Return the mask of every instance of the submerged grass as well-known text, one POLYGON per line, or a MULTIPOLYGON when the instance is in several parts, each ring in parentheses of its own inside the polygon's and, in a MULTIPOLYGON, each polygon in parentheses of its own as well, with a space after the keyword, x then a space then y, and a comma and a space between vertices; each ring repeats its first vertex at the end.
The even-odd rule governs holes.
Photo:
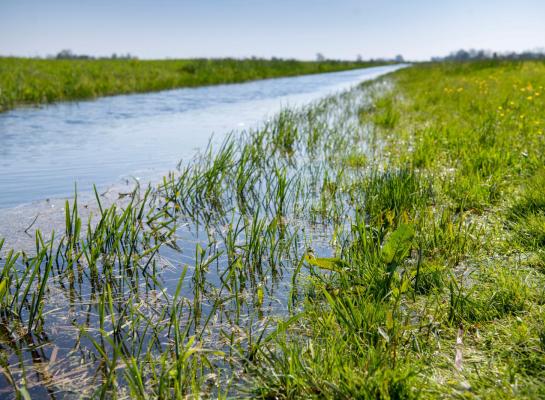
POLYGON ((109 95, 155 91, 178 88, 241 82, 260 79, 339 71, 379 65, 379 62, 366 62, 330 61, 310 62, 276 59, 269 60, 263 59, 202 59, 166 60, 52 60, 0 57, 0 112, 21 105, 50 103, 58 101, 86 99, 109 95))
POLYGON ((158 188, 137 188, 126 207, 103 207, 97 194, 99 216, 84 226, 78 216, 77 201, 66 205, 66 230, 59 240, 46 240, 37 232, 35 255, 4 251, 0 287, 2 393, 17 397, 80 393, 82 397, 155 398, 240 397, 275 398, 541 398, 545 396, 545 283, 543 173, 545 115, 542 100, 545 72, 543 62, 492 62, 421 64, 298 110, 286 110, 260 129, 228 138, 220 148, 211 148, 163 179, 158 188), (77 376, 78 388, 69 383, 77 376), (71 375, 62 371, 75 366, 71 375))

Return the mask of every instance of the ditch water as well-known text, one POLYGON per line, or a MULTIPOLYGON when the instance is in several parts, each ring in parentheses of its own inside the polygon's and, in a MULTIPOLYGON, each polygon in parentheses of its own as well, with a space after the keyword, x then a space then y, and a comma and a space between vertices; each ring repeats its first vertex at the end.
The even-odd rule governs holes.
POLYGON ((212 136, 219 142, 229 132, 254 126, 277 113, 282 107, 301 105, 394 70, 400 66, 384 66, 357 70, 257 81, 246 83, 171 90, 154 93, 115 96, 74 103, 62 103, 35 108, 22 108, 0 114, 0 208, 9 208, 36 201, 72 195, 76 183, 79 192, 90 192, 94 183, 101 189, 108 185, 132 178, 151 180, 174 168, 179 161, 193 156, 196 149, 204 148, 212 136))

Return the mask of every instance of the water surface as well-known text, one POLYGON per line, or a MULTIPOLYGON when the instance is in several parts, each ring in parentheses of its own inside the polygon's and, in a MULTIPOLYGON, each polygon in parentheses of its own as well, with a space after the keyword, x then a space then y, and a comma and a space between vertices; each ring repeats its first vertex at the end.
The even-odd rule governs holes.
POLYGON ((35 108, 23 108, 0 114, 0 208, 9 208, 39 200, 68 196, 73 192, 75 182, 80 192, 91 191, 93 182, 101 187, 132 177, 149 180, 173 169, 180 160, 189 158, 195 154, 195 149, 204 148, 213 134, 215 140, 220 140, 231 131, 254 126, 279 111, 283 106, 304 104, 399 68, 398 65, 258 81, 245 83, 180 89, 153 93, 115 96, 75 103, 62 103, 35 108))

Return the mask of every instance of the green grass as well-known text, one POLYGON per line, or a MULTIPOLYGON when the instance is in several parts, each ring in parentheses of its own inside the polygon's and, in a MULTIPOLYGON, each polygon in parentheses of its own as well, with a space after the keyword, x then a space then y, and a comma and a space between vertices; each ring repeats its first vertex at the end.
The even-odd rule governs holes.
POLYGON ((352 62, 336 61, 306 62, 293 60, 235 59, 142 60, 50 60, 0 57, 0 112, 21 105, 35 105, 59 101, 89 99, 95 97, 129 93, 148 92, 177 88, 241 82, 260 79, 339 71, 380 65, 374 62, 352 62))
POLYGON ((287 109, 261 128, 229 137, 219 148, 209 148, 153 188, 136 190, 125 207, 99 207, 96 223, 85 225, 78 216, 77 202, 65 205, 66 225, 63 235, 53 244, 36 235, 36 254, 3 252, 0 289, 0 363, 11 396, 39 395, 40 388, 69 394, 77 390, 96 397, 169 398, 225 397, 406 399, 429 398, 543 398, 545 394, 545 287, 544 209, 545 115, 544 109, 545 63, 496 61, 417 65, 300 109, 287 109), (50 355, 59 330, 72 338, 69 347, 75 350, 52 363, 50 355), (77 389, 59 373, 68 365, 79 365, 77 389), (74 319, 67 325, 65 313, 74 319))
POLYGON ((352 223, 348 250, 340 251, 349 267, 311 281, 313 294, 306 298, 301 320, 277 336, 275 345, 264 347, 258 368, 256 394, 268 398, 451 398, 539 398, 545 395, 545 348, 543 344, 544 293, 543 257, 544 245, 543 168, 545 149, 545 120, 543 90, 545 83, 545 64, 541 62, 478 62, 470 63, 422 64, 383 79, 388 85, 377 84, 373 104, 362 107, 358 119, 363 126, 373 126, 371 143, 378 144, 371 167, 349 190, 361 187, 364 197, 354 196, 356 224, 352 223), (391 236, 408 223, 416 229, 411 249, 393 265, 381 256, 391 236))

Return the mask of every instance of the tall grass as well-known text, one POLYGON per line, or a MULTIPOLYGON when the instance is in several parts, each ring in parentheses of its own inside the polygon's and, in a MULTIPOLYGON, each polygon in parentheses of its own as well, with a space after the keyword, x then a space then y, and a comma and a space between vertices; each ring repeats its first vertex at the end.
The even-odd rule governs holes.
POLYGON ((50 103, 60 101, 85 99, 118 94, 147 92, 186 87, 243 82, 251 80, 347 70, 379 65, 375 62, 363 62, 333 61, 311 62, 275 59, 270 60, 260 59, 198 59, 176 60, 50 60, 0 57, 0 112, 21 105, 50 103))

